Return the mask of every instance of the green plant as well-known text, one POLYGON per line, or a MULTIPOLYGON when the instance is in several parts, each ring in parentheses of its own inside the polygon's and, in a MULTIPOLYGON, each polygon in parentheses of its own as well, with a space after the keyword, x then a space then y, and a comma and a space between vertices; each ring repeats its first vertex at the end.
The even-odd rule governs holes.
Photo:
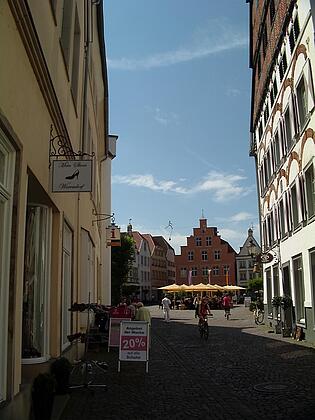
POLYGON ((291 308, 293 303, 291 297, 287 295, 283 295, 285 296, 282 296, 281 301, 281 305, 284 310, 291 308))
POLYGON ((276 308, 279 308, 281 305, 282 301, 282 297, 280 296, 274 296, 272 299, 272 306, 276 308))

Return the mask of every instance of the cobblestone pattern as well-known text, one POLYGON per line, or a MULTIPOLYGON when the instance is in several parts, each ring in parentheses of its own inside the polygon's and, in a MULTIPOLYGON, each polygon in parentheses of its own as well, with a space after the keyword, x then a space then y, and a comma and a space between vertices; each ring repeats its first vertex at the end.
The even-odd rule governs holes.
POLYGON ((72 392, 70 400, 61 420, 101 420, 105 419, 120 420, 126 417, 133 420, 152 419, 193 419, 201 418, 223 420, 245 420, 259 417, 268 420, 310 419, 314 418, 315 400, 315 349, 269 333, 267 328, 255 326, 248 310, 241 307, 234 309, 230 321, 226 321, 221 311, 214 311, 214 319, 210 319, 210 332, 208 341, 200 340, 193 311, 172 311, 172 322, 163 323, 161 312, 155 307, 151 309, 153 317, 152 340, 149 368, 149 373, 145 374, 145 364, 121 362, 121 373, 117 372, 118 353, 114 350, 93 353, 92 357, 108 361, 110 368, 105 377, 108 388, 107 392, 97 390, 93 395, 89 390, 72 392))

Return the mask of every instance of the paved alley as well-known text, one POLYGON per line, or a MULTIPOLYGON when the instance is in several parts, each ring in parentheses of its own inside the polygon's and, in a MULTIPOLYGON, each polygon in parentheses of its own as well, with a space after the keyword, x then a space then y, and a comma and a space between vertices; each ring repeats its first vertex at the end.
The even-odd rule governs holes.
POLYGON ((214 317, 210 321, 210 334, 207 342, 200 339, 193 311, 171 311, 171 322, 167 324, 162 319, 162 311, 155 307, 150 307, 153 319, 152 332, 152 345, 149 366, 149 373, 145 374, 145 364, 122 362, 121 372, 117 373, 118 350, 91 353, 93 358, 108 361, 110 367, 104 378, 109 387, 106 392, 99 390, 93 394, 88 390, 73 391, 61 420, 145 419, 225 419, 244 420, 256 418, 274 419, 310 419, 314 417, 315 403, 315 349, 268 332, 267 326, 256 327, 248 308, 234 307, 230 321, 226 321, 222 311, 213 311, 214 317))

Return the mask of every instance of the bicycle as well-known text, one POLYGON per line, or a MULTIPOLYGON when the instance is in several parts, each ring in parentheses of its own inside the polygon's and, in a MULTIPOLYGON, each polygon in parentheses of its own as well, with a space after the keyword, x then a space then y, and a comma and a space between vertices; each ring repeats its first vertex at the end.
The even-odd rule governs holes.
POLYGON ((225 316, 227 320, 229 320, 231 315, 230 308, 231 307, 227 307, 223 309, 225 310, 225 316))
POLYGON ((198 325, 199 332, 200 336, 200 338, 204 338, 206 340, 208 339, 209 333, 208 319, 208 315, 207 315, 204 317, 200 318, 198 325))
POLYGON ((259 307, 257 303, 255 304, 255 308, 253 312, 254 316, 254 320, 257 326, 263 323, 264 319, 264 311, 259 307))

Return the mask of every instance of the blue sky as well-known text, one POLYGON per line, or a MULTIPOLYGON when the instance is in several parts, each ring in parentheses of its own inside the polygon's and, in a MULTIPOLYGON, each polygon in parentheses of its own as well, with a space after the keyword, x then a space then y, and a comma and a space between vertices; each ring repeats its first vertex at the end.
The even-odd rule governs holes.
POLYGON ((258 217, 254 160, 248 156, 251 72, 248 66, 248 6, 244 0, 221 0, 217 2, 206 0, 105 0, 105 36, 109 83, 110 133, 118 135, 117 154, 112 166, 112 208, 117 222, 124 231, 130 218, 135 231, 168 237, 172 231, 170 243, 178 254, 180 245, 186 245, 186 237, 192 234, 192 229, 198 226, 202 211, 210 226, 217 226, 221 237, 227 240, 237 252, 246 239, 248 227, 254 225, 254 235, 258 241, 258 217), (173 228, 166 229, 170 220, 173 228))

